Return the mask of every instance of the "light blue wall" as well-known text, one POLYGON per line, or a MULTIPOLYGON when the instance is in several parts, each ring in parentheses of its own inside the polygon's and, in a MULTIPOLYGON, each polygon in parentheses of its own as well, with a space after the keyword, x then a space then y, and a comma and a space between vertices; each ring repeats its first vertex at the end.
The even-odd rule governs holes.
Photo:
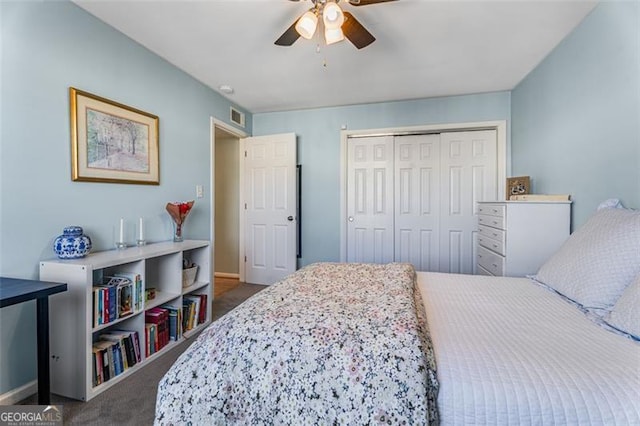
POLYGON ((514 175, 531 175, 533 191, 540 193, 571 193, 573 200, 573 229, 584 223, 600 202, 608 198, 619 198, 629 207, 640 208, 640 2, 602 2, 523 82, 512 91, 512 171, 514 175))
POLYGON ((351 106, 271 113, 253 114, 253 128, 255 136, 291 132, 295 132, 298 138, 298 163, 302 165, 302 258, 299 262, 301 266, 318 261, 338 261, 340 256, 340 225, 339 220, 340 196, 340 129, 343 124, 350 130, 411 126, 431 124, 502 120, 510 120, 510 92, 499 92, 486 94, 351 106))
MULTIPOLYGON (((38 260, 53 257, 52 242, 66 225, 80 225, 93 240, 95 250, 112 249, 119 217, 124 217, 128 224, 128 241, 135 240, 135 222, 140 215, 146 218, 147 239, 151 241, 168 240, 171 236, 171 223, 165 208, 166 202, 194 198, 196 184, 204 185, 205 197, 198 200, 185 225, 186 238, 208 239, 210 234, 210 117, 228 119, 230 102, 126 37, 69 2, 0 2, 2 40, 0 180, 0 275, 34 280, 38 275, 38 260), (160 186, 71 182, 68 88, 71 86, 156 114, 160 119, 160 186)), ((0 309, 0 394, 35 379, 35 303, 0 309)), ((252 116, 247 112, 247 131, 251 131, 252 116)))

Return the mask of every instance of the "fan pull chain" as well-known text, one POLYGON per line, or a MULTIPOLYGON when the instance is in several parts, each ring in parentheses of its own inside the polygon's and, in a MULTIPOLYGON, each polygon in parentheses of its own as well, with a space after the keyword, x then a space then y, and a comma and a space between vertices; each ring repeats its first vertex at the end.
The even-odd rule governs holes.
MULTIPOLYGON (((326 55, 323 55, 322 64, 324 68, 327 68, 327 64, 326 55)), ((316 46, 316 53, 320 54, 321 52, 321 47, 320 43, 317 43, 316 46)))

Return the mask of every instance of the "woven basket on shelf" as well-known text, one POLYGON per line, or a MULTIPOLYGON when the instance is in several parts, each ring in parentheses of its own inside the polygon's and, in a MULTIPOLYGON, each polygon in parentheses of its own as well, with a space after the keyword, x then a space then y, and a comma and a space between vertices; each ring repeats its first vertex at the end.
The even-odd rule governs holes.
POLYGON ((190 268, 182 270, 182 288, 187 287, 193 284, 195 281, 198 266, 195 266, 190 268))

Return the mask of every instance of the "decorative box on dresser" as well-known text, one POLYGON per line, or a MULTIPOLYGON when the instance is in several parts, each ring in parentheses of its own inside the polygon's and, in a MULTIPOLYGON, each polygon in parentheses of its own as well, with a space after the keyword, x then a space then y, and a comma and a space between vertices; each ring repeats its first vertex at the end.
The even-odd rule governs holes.
POLYGON ((559 249, 570 234, 570 201, 504 201, 500 202, 478 202, 477 264, 477 274, 499 276, 523 276, 536 273, 542 264, 559 249))
POLYGON ((92 253, 82 259, 40 261, 40 280, 68 282, 68 290, 65 294, 51 300, 50 350, 51 358, 51 392, 71 398, 88 401, 154 360, 210 323, 212 294, 210 275, 210 241, 187 240, 178 243, 164 242, 138 247, 92 253), (188 304, 187 299, 204 299, 205 294, 207 302, 206 309, 199 321, 192 322, 191 329, 175 332, 175 338, 163 340, 164 346, 153 353, 146 353, 145 331, 148 327, 148 315, 159 307, 171 307, 183 315, 183 302, 188 304), (140 292, 131 313, 99 325, 96 316, 102 307, 102 298, 97 306, 94 286, 107 277, 133 273, 141 278, 140 292), (132 347, 133 337, 127 338, 126 347, 110 361, 119 360, 121 365, 119 373, 112 371, 107 379, 97 380, 95 345, 100 343, 103 336, 120 335, 124 332, 136 332, 139 346, 136 352, 132 347), (183 262, 184 258, 198 265, 195 281, 186 287, 183 281, 183 262), (146 300, 145 289, 154 288, 154 299, 146 300), (137 353, 139 361, 130 362, 137 353), (127 354, 127 349, 135 352, 127 354))

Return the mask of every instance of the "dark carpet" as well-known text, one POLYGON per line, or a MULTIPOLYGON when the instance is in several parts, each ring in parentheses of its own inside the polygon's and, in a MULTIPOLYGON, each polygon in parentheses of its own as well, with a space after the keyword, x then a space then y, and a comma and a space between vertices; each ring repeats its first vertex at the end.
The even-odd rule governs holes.
MULTIPOLYGON (((185 351, 198 335, 194 335, 171 349, 166 353, 142 368, 113 387, 87 402, 77 401, 53 394, 51 396, 51 405, 63 405, 63 417, 65 425, 152 425, 154 420, 156 391, 160 380, 183 351, 185 351)), ((212 306, 212 320, 215 321, 261 290, 266 286, 242 283, 237 287, 226 292, 214 300, 212 306)), ((37 394, 32 396, 20 402, 21 405, 37 405, 37 394)))

